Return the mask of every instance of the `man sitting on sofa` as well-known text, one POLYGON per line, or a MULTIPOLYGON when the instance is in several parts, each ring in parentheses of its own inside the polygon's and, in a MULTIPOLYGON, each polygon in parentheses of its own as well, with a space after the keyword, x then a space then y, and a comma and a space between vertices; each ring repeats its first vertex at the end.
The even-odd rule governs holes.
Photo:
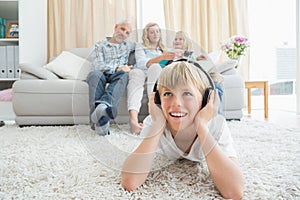
POLYGON ((114 32, 112 38, 105 38, 101 41, 95 44, 92 54, 93 66, 91 71, 87 77, 87 82, 89 86, 90 123, 92 129, 96 130, 98 134, 103 135, 109 134, 109 125, 110 119, 114 119, 117 115, 118 104, 127 85, 128 79, 128 73, 132 67, 127 65, 130 51, 134 49, 134 43, 125 40, 129 37, 131 30, 131 23, 127 20, 123 20, 114 26, 114 32))

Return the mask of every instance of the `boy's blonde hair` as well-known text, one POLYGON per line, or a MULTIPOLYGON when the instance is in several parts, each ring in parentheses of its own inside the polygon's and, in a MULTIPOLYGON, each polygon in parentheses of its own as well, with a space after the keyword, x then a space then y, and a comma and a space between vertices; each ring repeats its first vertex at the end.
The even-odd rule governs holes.
POLYGON ((160 37, 158 45, 160 49, 161 49, 163 53, 164 51, 165 53, 166 49, 163 43, 162 42, 162 33, 160 27, 157 25, 159 24, 153 23, 148 23, 143 30, 143 34, 142 37, 143 43, 142 43, 146 48, 151 49, 152 47, 150 46, 150 42, 148 38, 149 29, 154 26, 157 26, 159 29, 160 35, 160 37))
POLYGON ((158 81, 157 88, 160 94, 162 94, 162 90, 163 88, 174 89, 176 86, 181 85, 185 85, 190 83, 194 85, 200 92, 203 96, 205 91, 209 86, 210 88, 210 83, 205 73, 199 68, 192 63, 181 61, 183 62, 175 62, 165 67, 162 71, 159 77, 158 81))

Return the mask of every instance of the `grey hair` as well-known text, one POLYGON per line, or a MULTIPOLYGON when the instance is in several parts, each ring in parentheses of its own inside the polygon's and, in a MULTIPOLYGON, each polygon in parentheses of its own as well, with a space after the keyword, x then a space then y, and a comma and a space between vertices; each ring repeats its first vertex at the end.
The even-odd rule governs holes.
POLYGON ((123 19, 121 20, 116 24, 118 25, 125 24, 125 23, 130 25, 131 28, 131 24, 132 24, 130 20, 128 19, 123 19))

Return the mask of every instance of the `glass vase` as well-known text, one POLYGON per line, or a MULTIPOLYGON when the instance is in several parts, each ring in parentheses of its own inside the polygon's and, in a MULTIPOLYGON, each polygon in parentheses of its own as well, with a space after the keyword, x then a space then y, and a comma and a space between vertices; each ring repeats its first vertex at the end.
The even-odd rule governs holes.
POLYGON ((241 56, 239 56, 235 59, 231 59, 234 60, 235 60, 237 64, 236 64, 235 68, 237 69, 238 68, 240 64, 241 56))

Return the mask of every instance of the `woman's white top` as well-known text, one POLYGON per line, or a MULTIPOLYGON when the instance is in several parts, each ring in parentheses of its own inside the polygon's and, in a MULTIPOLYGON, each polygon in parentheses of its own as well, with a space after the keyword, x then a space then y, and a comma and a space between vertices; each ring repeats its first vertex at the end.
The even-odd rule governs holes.
POLYGON ((146 72, 147 72, 148 68, 147 69, 146 65, 150 59, 154 58, 162 54, 162 52, 159 48, 157 49, 149 49, 142 45, 143 44, 137 43, 136 46, 135 51, 135 55, 137 68, 141 69, 146 72))

